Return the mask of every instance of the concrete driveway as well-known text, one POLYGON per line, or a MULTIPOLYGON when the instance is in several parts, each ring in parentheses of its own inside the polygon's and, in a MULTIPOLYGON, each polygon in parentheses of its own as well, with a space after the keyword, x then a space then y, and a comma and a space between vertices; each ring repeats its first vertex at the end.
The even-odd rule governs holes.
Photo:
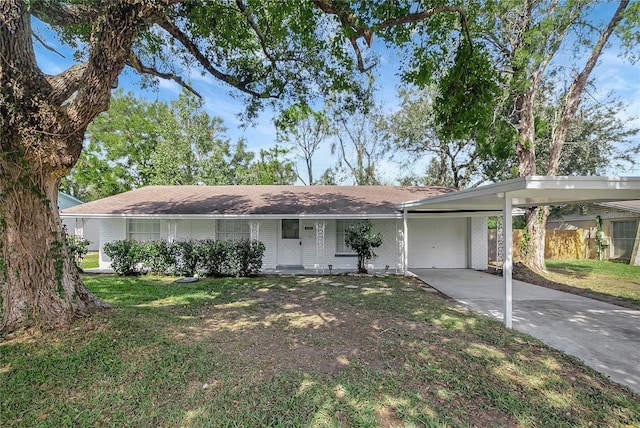
MULTIPOLYGON (((513 280, 513 328, 537 338, 551 346, 583 360, 586 365, 608 376, 614 381, 627 386, 640 394, 640 311, 631 310, 591 299, 513 280)), ((433 288, 483 314, 501 320, 503 316, 503 283, 501 277, 483 272, 465 269, 414 269, 413 273, 433 288)))

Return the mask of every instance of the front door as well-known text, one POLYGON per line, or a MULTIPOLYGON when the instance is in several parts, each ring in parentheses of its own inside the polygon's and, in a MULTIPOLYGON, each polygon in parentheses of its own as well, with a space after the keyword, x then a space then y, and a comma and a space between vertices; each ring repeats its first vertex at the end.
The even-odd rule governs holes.
POLYGON ((278 253, 278 265, 287 266, 302 266, 302 242, 300 238, 300 219, 282 219, 279 226, 278 253))

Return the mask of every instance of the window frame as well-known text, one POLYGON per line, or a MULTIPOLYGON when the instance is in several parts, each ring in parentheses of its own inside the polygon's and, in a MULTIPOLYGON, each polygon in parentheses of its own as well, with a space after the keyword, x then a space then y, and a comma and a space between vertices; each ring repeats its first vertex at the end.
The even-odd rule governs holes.
POLYGON ((366 221, 365 219, 336 219, 336 227, 335 234, 336 238, 335 249, 335 257, 357 257, 357 253, 352 249, 346 245, 346 229, 348 226, 366 221))
POLYGON ((154 242, 162 239, 161 228, 161 219, 147 219, 129 218, 127 221, 127 233, 126 231, 127 240, 141 242, 154 242))
POLYGON ((280 239, 296 240, 300 240, 300 219, 281 219, 280 226, 280 239), (285 222, 294 222, 298 226, 295 228, 285 228, 285 222), (294 235, 296 236, 285 236, 285 232, 295 232, 294 235))
POLYGON ((614 259, 628 260, 632 253, 639 224, 639 220, 629 219, 627 220, 611 220, 611 226, 610 235, 612 247, 610 257, 614 259), (616 236, 616 232, 623 232, 623 236, 616 236), (624 227, 622 231, 617 228, 624 227), (619 252, 619 249, 623 249, 622 253, 619 252), (628 253, 628 258, 624 256, 628 253), (632 246, 628 246, 629 242, 632 246))
POLYGON ((220 219, 216 221, 216 228, 215 232, 216 240, 235 242, 243 240, 251 240, 251 225, 249 220, 241 219, 220 219))

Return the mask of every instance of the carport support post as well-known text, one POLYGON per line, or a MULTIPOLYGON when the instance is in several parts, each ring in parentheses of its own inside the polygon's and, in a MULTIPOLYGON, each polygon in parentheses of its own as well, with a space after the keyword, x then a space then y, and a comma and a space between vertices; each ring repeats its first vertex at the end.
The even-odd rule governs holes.
POLYGON ((508 328, 512 328, 512 272, 513 268, 512 235, 512 201, 510 195, 505 192, 504 194, 503 217, 503 239, 504 251, 503 270, 504 292, 504 325, 508 328))

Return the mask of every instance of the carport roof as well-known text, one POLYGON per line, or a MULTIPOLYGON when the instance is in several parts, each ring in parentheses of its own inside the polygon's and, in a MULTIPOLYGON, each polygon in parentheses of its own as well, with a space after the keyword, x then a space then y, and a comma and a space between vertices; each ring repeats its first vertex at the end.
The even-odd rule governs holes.
POLYGON ((405 202, 399 205, 400 209, 410 212, 456 212, 467 211, 472 212, 483 211, 494 212, 503 210, 505 194, 512 198, 512 207, 527 207, 531 206, 589 202, 608 202, 640 199, 640 177, 594 177, 560 176, 553 177, 545 176, 527 176, 493 184, 446 194, 405 202))

